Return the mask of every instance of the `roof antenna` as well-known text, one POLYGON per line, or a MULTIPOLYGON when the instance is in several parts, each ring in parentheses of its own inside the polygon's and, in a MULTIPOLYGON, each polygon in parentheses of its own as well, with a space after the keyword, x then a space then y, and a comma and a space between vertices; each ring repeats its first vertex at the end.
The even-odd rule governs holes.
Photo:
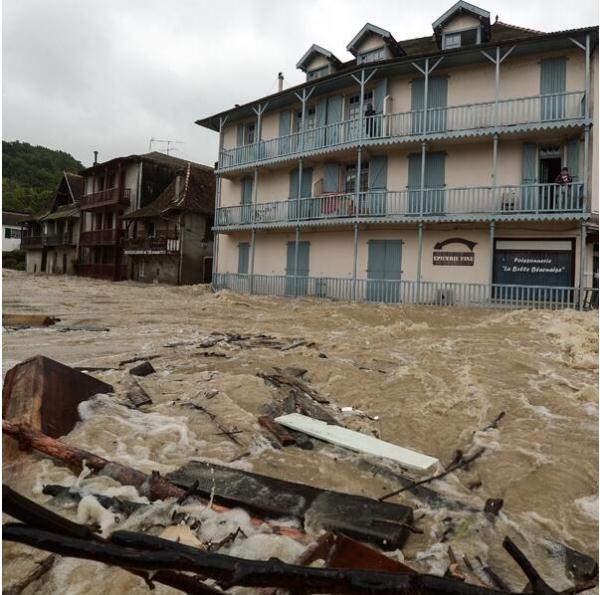
POLYGON ((166 154, 169 155, 171 151, 177 150, 177 147, 171 147, 171 145, 176 144, 184 144, 184 142, 180 141, 165 139, 159 139, 152 137, 149 143, 149 151, 152 151, 152 143, 166 143, 167 147, 166 148, 166 154))

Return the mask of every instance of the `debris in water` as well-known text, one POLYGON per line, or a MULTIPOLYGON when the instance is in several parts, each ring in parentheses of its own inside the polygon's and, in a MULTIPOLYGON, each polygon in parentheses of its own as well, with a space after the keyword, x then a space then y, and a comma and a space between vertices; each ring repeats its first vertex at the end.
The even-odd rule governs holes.
POLYGON ((46 326, 51 326, 60 321, 60 319, 52 316, 35 314, 3 314, 2 319, 2 325, 6 327, 19 328, 37 327, 46 326))
POLYGON ((155 373, 155 369, 149 361, 144 361, 144 362, 130 369, 129 374, 142 377, 155 373))

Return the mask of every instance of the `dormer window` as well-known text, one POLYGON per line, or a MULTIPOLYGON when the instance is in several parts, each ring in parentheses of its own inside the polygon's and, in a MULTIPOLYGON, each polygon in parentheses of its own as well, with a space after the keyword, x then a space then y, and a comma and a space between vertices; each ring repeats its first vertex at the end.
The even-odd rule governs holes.
POLYGON ((452 31, 454 32, 443 33, 442 44, 442 49, 447 50, 481 43, 481 28, 477 27, 478 28, 472 28, 461 31, 452 31))
POLYGON ((329 74, 330 68, 328 65, 323 67, 314 69, 307 72, 307 79, 308 81, 317 79, 325 76, 329 74))
POLYGON ((385 46, 380 48, 364 52, 358 54, 357 59, 357 64, 366 64, 383 60, 388 58, 385 46))

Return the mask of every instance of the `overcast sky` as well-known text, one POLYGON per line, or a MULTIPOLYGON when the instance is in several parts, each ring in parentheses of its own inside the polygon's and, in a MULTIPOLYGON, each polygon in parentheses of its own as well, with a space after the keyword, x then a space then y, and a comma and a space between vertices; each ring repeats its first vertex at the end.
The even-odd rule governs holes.
MULTIPOLYGON (((97 148, 101 161, 120 155, 147 152, 151 137, 181 141, 173 155, 212 165, 216 158, 217 134, 194 125, 194 120, 276 91, 277 72, 283 71, 288 86, 302 82, 303 74, 294 65, 313 42, 333 51, 342 61, 350 58, 344 47, 367 21, 391 31, 398 40, 432 34, 431 23, 454 3, 450 0, 307 0, 299 1, 278 0, 3 0, 3 139, 21 140, 67 151, 88 166, 97 148)), ((598 0, 488 0, 476 3, 504 22, 545 31, 573 28, 598 24, 598 0)), ((161 150, 164 146, 157 142, 152 148, 161 150)))

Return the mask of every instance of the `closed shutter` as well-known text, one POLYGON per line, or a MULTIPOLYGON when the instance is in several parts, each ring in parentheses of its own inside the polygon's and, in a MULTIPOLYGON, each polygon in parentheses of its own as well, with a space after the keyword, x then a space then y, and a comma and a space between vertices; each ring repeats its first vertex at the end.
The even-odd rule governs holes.
POLYGON ((305 168, 302 172, 301 195, 302 198, 311 197, 312 195, 312 188, 313 172, 312 168, 305 168))
POLYGON ((298 169, 293 169, 290 173, 289 197, 291 199, 298 198, 298 169))
POLYGON ((339 95, 334 96, 327 98, 327 122, 328 126, 325 138, 325 142, 328 146, 336 144, 340 141, 340 135, 339 126, 333 126, 342 121, 342 97, 339 95))
POLYGON ((412 134, 418 134, 424 132, 424 114, 422 110, 424 109, 424 78, 420 78, 412 81, 411 88, 411 111, 413 112, 411 116, 412 126, 412 134))
POLYGON ((236 146, 239 147, 244 145, 244 125, 242 124, 238 124, 237 127, 236 146))
POLYGON ((330 193, 335 193, 339 192, 340 166, 336 163, 326 163, 324 167, 323 192, 330 193))
POLYGON ((368 242, 368 264, 367 275, 368 279, 385 279, 385 240, 372 240, 368 242))
POLYGON ((447 76, 438 76, 429 78, 428 87, 428 123, 427 132, 440 132, 446 129, 447 98, 448 80, 447 76))
POLYGON ((412 154, 408 156, 408 183, 409 195, 408 214, 416 214, 420 212, 420 196, 421 174, 421 154, 412 154))
MULTIPOLYGON (((536 183, 536 171, 537 149, 537 145, 533 143, 523 143, 522 164, 522 183, 525 185, 531 185, 536 183)), ((523 188, 522 195, 522 208, 525 210, 531 210, 535 208, 536 196, 536 191, 535 187, 531 186, 523 188)))
POLYGON ((291 112, 286 110, 279 113, 279 136, 285 136, 290 134, 291 120, 291 112))
MULTIPOLYGON (((300 279, 294 278, 296 274, 295 268, 296 256, 296 242, 287 242, 287 259, 286 274, 289 278, 286 281, 286 295, 305 295, 308 291, 308 279, 300 279)), ((298 242, 298 266, 297 277, 308 277, 309 271, 309 242, 298 242)))
POLYGON ((387 77, 378 81, 373 91, 373 107, 377 114, 382 114, 384 106, 384 100, 387 94, 387 77))
POLYGON ((242 179, 242 192, 241 201, 243 205, 248 205, 252 203, 253 185, 253 177, 246 177, 242 179))
POLYGON ((309 276, 309 250, 310 246, 309 242, 299 242, 298 249, 298 267, 297 276, 309 276))
POLYGON ((427 190, 425 192, 425 203, 423 211, 426 214, 441 214, 444 212, 445 160, 445 153, 428 153, 426 157, 425 178, 424 185, 427 190))
POLYGON ((566 161, 569 172, 575 182, 579 179, 579 139, 575 138, 569 140, 567 144, 567 157, 566 161))
POLYGON ((325 130, 324 128, 327 122, 327 98, 323 98, 317 101, 315 112, 315 135, 314 146, 317 148, 325 146, 325 130))
POLYGON ((565 99, 564 94, 566 87, 566 58, 553 58, 541 60, 540 71, 541 117, 543 121, 560 119, 564 117, 564 103, 565 99))
POLYGON ((369 161, 368 180, 368 189, 366 205, 367 212, 372 215, 383 215, 386 211, 387 168, 387 156, 375 156, 369 161))
POLYGON ((238 246, 238 274, 248 274, 249 268, 249 257, 250 247, 249 243, 240 243, 238 246))
POLYGON ((385 245, 384 278, 390 280, 400 280, 401 276, 402 246, 402 242, 399 240, 386 240, 385 245))

